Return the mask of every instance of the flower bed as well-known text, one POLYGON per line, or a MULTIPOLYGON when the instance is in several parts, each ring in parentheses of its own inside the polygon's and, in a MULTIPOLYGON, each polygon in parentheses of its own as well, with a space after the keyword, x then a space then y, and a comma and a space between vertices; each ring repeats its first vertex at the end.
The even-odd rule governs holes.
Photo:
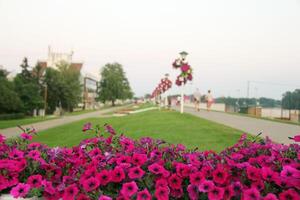
POLYGON ((146 200, 154 198, 159 200, 174 199, 200 199, 219 200, 224 199, 263 200, 299 200, 300 178, 300 147, 297 143, 288 146, 272 143, 269 139, 256 141, 248 140, 245 135, 233 146, 220 153, 209 151, 188 150, 182 145, 167 144, 163 141, 149 138, 143 138, 139 140, 133 140, 122 135, 117 135, 114 129, 110 126, 92 128, 91 124, 86 124, 83 129, 85 134, 94 133, 97 137, 82 141, 79 145, 72 148, 50 148, 42 144, 29 142, 35 132, 29 130, 19 138, 12 140, 6 140, 1 135, 0 140, 0 194, 9 194, 15 197, 42 197, 48 200, 56 200, 60 199, 67 200, 86 200, 91 199, 100 200, 119 199, 129 199, 146 200))

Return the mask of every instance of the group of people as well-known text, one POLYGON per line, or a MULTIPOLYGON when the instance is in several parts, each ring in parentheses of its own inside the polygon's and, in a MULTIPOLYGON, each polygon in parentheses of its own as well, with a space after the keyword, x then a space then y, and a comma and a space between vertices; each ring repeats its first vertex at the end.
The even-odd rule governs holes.
MULTIPOLYGON (((197 88, 193 95, 194 100, 195 108, 196 111, 200 111, 201 94, 198 88, 197 88)), ((208 90, 207 94, 205 95, 205 99, 207 111, 210 111, 211 109, 211 107, 214 102, 213 96, 212 95, 211 90, 208 90)))

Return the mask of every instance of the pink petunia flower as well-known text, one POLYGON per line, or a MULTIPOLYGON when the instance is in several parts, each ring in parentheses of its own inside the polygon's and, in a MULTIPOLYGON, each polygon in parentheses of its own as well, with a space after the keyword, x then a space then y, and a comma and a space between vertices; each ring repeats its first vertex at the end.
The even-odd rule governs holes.
POLYGON ((152 199, 151 195, 147 189, 145 189, 137 193, 137 200, 151 200, 152 199))
POLYGON ((42 176, 38 174, 39 175, 33 175, 28 178, 27 183, 28 184, 33 188, 38 188, 42 186, 42 176))
POLYGON ((154 194, 157 199, 158 200, 167 200, 169 199, 169 195, 170 191, 168 187, 158 187, 157 189, 156 187, 155 193, 156 194, 154 194))
POLYGON ((190 177, 190 180, 191 184, 199 186, 199 185, 204 178, 203 174, 201 173, 203 172, 194 172, 196 173, 191 173, 189 177, 190 177))
POLYGON ((90 178, 83 181, 83 189, 84 187, 85 191, 90 192, 95 190, 99 187, 100 183, 99 180, 93 177, 90 177, 90 178))
POLYGON ((146 173, 139 167, 134 167, 129 169, 129 173, 128 174, 129 178, 133 179, 137 179, 143 177, 143 175, 146 173))
POLYGON ((224 188, 220 187, 215 187, 217 186, 213 187, 213 189, 208 192, 208 196, 209 200, 222 200, 224 195, 224 188))
POLYGON ((197 200, 199 197, 198 186, 196 185, 191 184, 189 185, 188 185, 187 189, 189 197, 191 200, 197 200))
POLYGON ((256 181, 260 180, 261 174, 261 170, 257 168, 252 166, 248 166, 247 169, 247 176, 250 180, 255 181, 256 181))
POLYGON ((100 181, 100 185, 103 185, 104 186, 108 184, 111 180, 110 172, 106 170, 102 170, 101 172, 96 175, 97 179, 100 181))
POLYGON ((32 140, 33 137, 30 135, 26 133, 21 133, 20 137, 25 140, 32 140))
POLYGON ((17 149, 13 149, 9 154, 9 157, 13 159, 22 159, 24 156, 24 152, 17 149))
POLYGON ((71 185, 66 188, 65 189, 63 195, 63 200, 68 200, 75 199, 76 194, 77 195, 79 191, 76 185, 74 184, 71 185))
POLYGON ((247 189, 243 191, 242 200, 259 200, 261 199, 260 192, 255 188, 249 188, 251 189, 247 189))
POLYGON ((286 190, 279 194, 279 199, 282 200, 298 200, 300 199, 300 195, 294 190, 293 189, 290 189, 286 190))
POLYGON ((134 195, 138 190, 138 188, 137 184, 133 181, 132 182, 128 182, 123 184, 122 187, 122 189, 120 191, 121 194, 125 196, 130 197, 134 195))
POLYGON ((278 198, 276 197, 277 196, 272 193, 270 193, 266 195, 263 199, 264 200, 278 200, 278 198))
POLYGON ((25 197, 28 193, 30 189, 30 185, 28 184, 19 183, 18 185, 11 189, 10 193, 14 198, 25 197))
POLYGON ((168 179, 169 186, 172 188, 176 189, 180 189, 182 186, 181 187, 182 182, 182 179, 178 176, 176 174, 172 174, 168 179))
POLYGON ((227 181, 228 175, 227 171, 223 168, 222 167, 218 167, 218 168, 214 170, 212 174, 213 176, 213 181, 216 183, 223 184, 227 181))
POLYGON ((32 150, 28 153, 28 157, 33 158, 31 159, 36 160, 40 158, 40 152, 37 150, 32 150))
POLYGON ((123 181, 121 180, 125 179, 125 175, 124 170, 120 167, 116 167, 112 170, 111 175, 111 179, 112 181, 117 183, 123 181))
POLYGON ((300 178, 300 171, 288 165, 284 166, 283 165, 283 169, 280 174, 283 177, 290 178, 294 177, 292 178, 300 178))
POLYGON ((278 173, 272 170, 271 168, 267 167, 262 167, 262 169, 261 170, 263 179, 270 182, 270 181, 274 181, 278 176, 278 173))
POLYGON ((205 180, 201 182, 198 188, 200 192, 207 192, 211 191, 214 187, 214 183, 213 182, 208 180, 205 180))
POLYGON ((141 166, 147 161, 147 156, 146 154, 142 154, 134 153, 132 157, 131 161, 134 165, 141 166))

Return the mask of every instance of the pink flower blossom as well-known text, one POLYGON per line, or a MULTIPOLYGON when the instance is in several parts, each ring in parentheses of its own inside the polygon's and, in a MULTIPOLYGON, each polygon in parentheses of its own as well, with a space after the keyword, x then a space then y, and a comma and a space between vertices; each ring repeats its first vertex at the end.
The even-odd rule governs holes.
POLYGON ((26 133, 21 133, 21 135, 20 135, 22 139, 27 140, 32 140, 32 136, 26 133))
POLYGON ((200 184, 198 188, 200 192, 207 192, 211 191, 214 187, 214 183, 211 181, 207 180, 203 180, 200 184))
POLYGON ((28 193, 30 189, 30 185, 28 184, 19 183, 18 185, 13 188, 12 189, 10 193, 14 198, 25 197, 28 193))
POLYGON ((151 195, 147 189, 145 189, 137 193, 137 200, 151 200, 152 199, 151 195))
POLYGON ((134 167, 129 169, 129 173, 128 174, 129 178, 133 179, 137 179, 142 177, 145 173, 140 167, 134 167))
POLYGON ((39 175, 33 175, 28 178, 27 183, 28 184, 32 187, 30 188, 38 188, 42 186, 42 176, 38 174, 39 175))
POLYGON ((122 195, 129 197, 133 196, 138 190, 138 188, 137 184, 133 181, 131 182, 125 183, 122 185, 122 189, 120 191, 122 195))
POLYGON ((220 187, 215 187, 217 186, 213 187, 213 189, 208 192, 208 196, 209 200, 222 200, 224 195, 224 188, 220 187))
POLYGON ((108 196, 104 195, 101 195, 98 200, 112 200, 112 198, 108 196))
POLYGON ((159 187, 157 188, 156 188, 155 192, 155 196, 157 199, 158 200, 167 200, 169 199, 169 195, 170 191, 168 187, 159 187))

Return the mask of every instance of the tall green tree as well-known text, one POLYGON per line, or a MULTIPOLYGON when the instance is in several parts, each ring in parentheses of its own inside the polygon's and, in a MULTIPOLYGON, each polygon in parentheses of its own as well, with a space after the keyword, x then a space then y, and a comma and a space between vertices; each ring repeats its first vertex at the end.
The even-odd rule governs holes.
POLYGON ((7 75, 10 74, 5 70, 0 68, 0 110, 0 114, 7 113, 13 113, 20 112, 22 109, 22 103, 18 95, 14 90, 14 87, 13 82, 12 82, 7 79, 7 75))
POLYGON ((133 93, 130 87, 129 81, 126 77, 125 73, 121 64, 117 63, 108 63, 102 68, 101 75, 101 79, 98 88, 98 94, 99 98, 102 102, 111 101, 113 106, 115 106, 115 103, 117 99, 123 100, 132 98, 133 97, 133 93))
POLYGON ((300 89, 296 89, 296 90, 292 92, 290 91, 288 91, 283 94, 282 103, 283 108, 291 110, 292 109, 296 109, 300 110, 300 89))
POLYGON ((15 90, 19 97, 23 103, 24 107, 23 112, 30 115, 32 114, 34 109, 37 109, 42 108, 43 104, 43 99, 41 95, 40 86, 38 81, 36 77, 30 68, 27 58, 25 58, 20 66, 22 69, 21 73, 17 74, 15 78, 14 79, 15 90))
POLYGON ((82 86, 80 82, 80 72, 72 68, 68 63, 64 62, 60 62, 57 66, 57 70, 52 68, 47 68, 46 70, 45 77, 44 81, 47 86, 48 90, 47 105, 47 112, 52 113, 56 107, 61 106, 64 110, 71 111, 81 102, 82 94, 82 86))

